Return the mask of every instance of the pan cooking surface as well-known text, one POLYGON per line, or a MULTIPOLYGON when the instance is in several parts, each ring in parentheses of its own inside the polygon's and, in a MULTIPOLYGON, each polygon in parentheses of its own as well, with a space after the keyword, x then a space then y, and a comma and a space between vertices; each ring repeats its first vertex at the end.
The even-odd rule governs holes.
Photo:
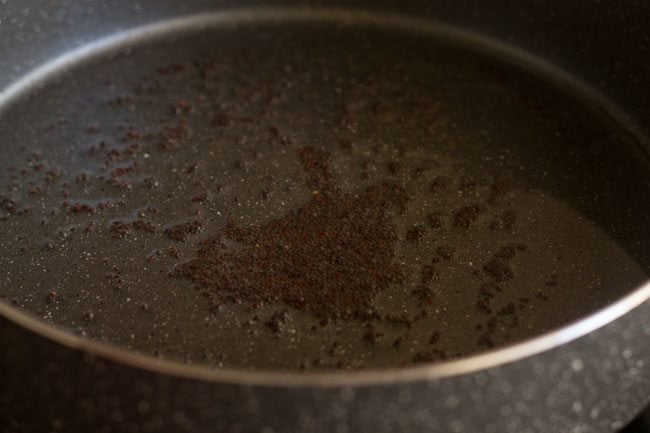
POLYGON ((528 338, 575 320, 620 297, 647 278, 648 255, 639 241, 648 229, 647 156, 622 126, 566 89, 500 57, 436 34, 414 33, 372 23, 352 23, 248 20, 166 33, 115 46, 55 74, 4 107, 0 119, 3 158, 0 164, 0 295, 25 310, 89 338, 108 341, 141 353, 217 367, 280 369, 350 369, 407 365, 460 357, 528 338))

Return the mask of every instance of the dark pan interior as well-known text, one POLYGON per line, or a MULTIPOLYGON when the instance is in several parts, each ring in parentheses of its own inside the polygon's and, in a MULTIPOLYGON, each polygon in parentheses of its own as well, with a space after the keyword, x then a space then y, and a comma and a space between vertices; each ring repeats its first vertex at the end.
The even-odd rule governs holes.
POLYGON ((377 21, 302 20, 268 16, 172 28, 98 52, 52 75, 0 108, 0 133, 3 156, 0 166, 0 295, 28 311, 89 338, 108 341, 141 353, 218 367, 277 369, 350 369, 395 366, 457 358, 526 339, 582 317, 621 297, 647 279, 649 268, 650 193, 648 156, 638 139, 587 96, 504 53, 470 45, 436 29, 412 31, 377 21))

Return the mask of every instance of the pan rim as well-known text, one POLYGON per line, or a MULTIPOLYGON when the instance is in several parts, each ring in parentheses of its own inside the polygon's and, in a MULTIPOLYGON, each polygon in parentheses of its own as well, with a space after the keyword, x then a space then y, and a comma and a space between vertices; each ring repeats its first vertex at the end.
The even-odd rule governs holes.
MULTIPOLYGON (((380 369, 367 369, 346 372, 332 371, 295 373, 291 371, 273 370, 215 369, 205 366, 184 364, 171 360, 161 360, 149 355, 135 353, 112 344, 81 337, 0 300, 0 316, 29 331, 67 348, 120 364, 154 373, 202 381, 260 386, 329 387, 374 385, 447 378, 493 368, 551 350, 588 334, 616 320, 650 299, 650 278, 623 297, 584 317, 546 333, 475 355, 429 365, 380 369)), ((130 41, 152 38, 171 30, 185 31, 210 25, 245 22, 283 20, 305 21, 314 20, 327 22, 376 24, 451 38, 471 46, 488 48, 491 52, 505 54, 505 60, 520 62, 522 67, 542 71, 559 85, 565 84, 600 107, 621 124, 647 149, 647 140, 625 113, 616 107, 605 97, 568 73, 549 63, 522 50, 479 34, 428 19, 348 9, 318 8, 253 8, 196 14, 153 23, 97 40, 56 57, 0 91, 0 113, 14 100, 45 79, 77 63, 119 48, 130 41)))
POLYGON ((297 372, 277 370, 251 370, 228 368, 216 369, 199 365, 189 365, 173 360, 162 360, 149 355, 135 353, 113 344, 81 337, 61 328, 49 324, 41 319, 10 305, 6 301, 0 300, 0 315, 15 324, 64 347, 119 364, 157 374, 209 382, 256 386, 318 387, 327 388, 349 386, 383 385, 416 381, 442 379, 468 374, 497 367, 555 349, 609 324, 650 300, 650 279, 631 293, 598 311, 555 330, 509 345, 475 355, 428 365, 352 371, 297 372))

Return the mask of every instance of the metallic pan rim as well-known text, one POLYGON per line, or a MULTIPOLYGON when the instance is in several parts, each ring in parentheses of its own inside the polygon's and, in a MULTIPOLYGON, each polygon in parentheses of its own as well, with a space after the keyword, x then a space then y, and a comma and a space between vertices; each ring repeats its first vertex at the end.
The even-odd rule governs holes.
MULTIPOLYGON (((171 361, 133 353, 113 345, 83 338, 51 325, 0 300, 0 315, 28 330, 63 346, 128 366, 160 374, 204 381, 260 386, 331 387, 385 384, 451 377, 499 366, 541 353, 583 336, 612 322, 650 299, 650 279, 628 295, 588 316, 551 332, 511 345, 481 354, 426 366, 345 372, 292 373, 277 371, 253 371, 230 369, 214 369, 171 361)), ((442 36, 501 53, 525 67, 544 71, 544 75, 556 79, 559 84, 566 83, 583 95, 607 109, 610 115, 634 132, 638 130, 625 115, 600 95, 573 77, 546 62, 520 50, 494 40, 440 23, 423 19, 350 10, 330 9, 265 9, 261 8, 209 13, 177 18, 148 25, 101 39, 66 53, 37 68, 0 92, 0 113, 16 98, 48 77, 92 56, 119 48, 132 41, 154 38, 170 31, 182 32, 204 28, 213 25, 236 25, 243 22, 267 21, 332 21, 343 25, 359 23, 386 26, 442 36)), ((639 140, 643 145, 647 141, 640 136, 639 140)))

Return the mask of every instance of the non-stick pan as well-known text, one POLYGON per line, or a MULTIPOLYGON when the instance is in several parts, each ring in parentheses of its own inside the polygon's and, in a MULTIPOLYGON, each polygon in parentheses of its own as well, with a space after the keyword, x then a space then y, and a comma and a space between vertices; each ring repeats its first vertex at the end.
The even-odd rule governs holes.
MULTIPOLYGON (((608 24, 609 39, 601 41, 595 23, 610 17, 595 6, 579 25, 572 21, 576 11, 565 4, 509 8, 504 5, 386 5, 369 11, 360 4, 339 6, 162 4, 34 5, 4 5, 1 77, 0 135, 3 139, 0 245, 3 347, 0 418, 8 431, 60 430, 69 431, 616 431, 649 401, 648 295, 650 194, 647 124, 648 91, 641 78, 650 64, 641 56, 621 58, 610 40, 642 41, 648 35, 644 26, 608 24)), ((619 5, 622 20, 632 20, 634 6, 619 5)))

